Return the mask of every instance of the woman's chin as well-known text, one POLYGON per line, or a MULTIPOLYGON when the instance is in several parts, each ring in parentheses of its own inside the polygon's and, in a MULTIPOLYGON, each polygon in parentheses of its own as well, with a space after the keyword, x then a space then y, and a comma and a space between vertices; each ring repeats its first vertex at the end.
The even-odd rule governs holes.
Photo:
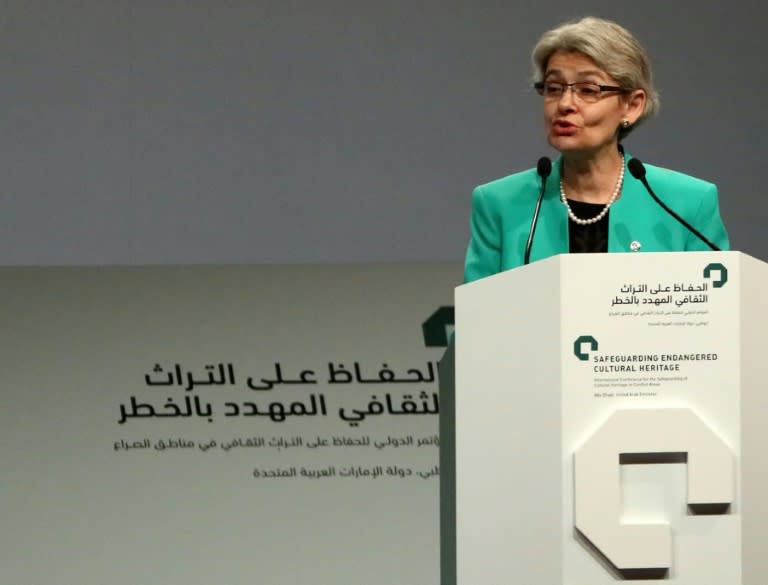
POLYGON ((585 149, 581 141, 577 140, 572 137, 556 136, 550 136, 548 140, 550 146, 562 154, 572 154, 581 152, 585 149))

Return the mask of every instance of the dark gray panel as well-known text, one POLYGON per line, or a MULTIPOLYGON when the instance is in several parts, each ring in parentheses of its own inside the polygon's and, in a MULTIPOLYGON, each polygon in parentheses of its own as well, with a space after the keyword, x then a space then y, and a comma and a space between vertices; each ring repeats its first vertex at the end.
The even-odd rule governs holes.
POLYGON ((734 246, 759 257, 768 257, 768 241, 761 228, 768 220, 768 208, 757 173, 766 147, 766 116, 760 107, 768 40, 753 27, 766 12, 757 2, 642 3, 582 2, 578 11, 562 0, 532 5, 498 1, 352 2, 347 0, 267 2, 242 1, 109 2, 89 0, 66 2, 9 0, 4 6, 1 35, 3 192, 0 201, 0 262, 7 264, 433 260, 462 258, 468 232, 469 192, 475 184, 530 166, 548 150, 542 137, 539 98, 529 91, 528 53, 540 33, 563 20, 591 13, 619 20, 640 36, 653 56, 663 101, 661 116, 627 139, 627 148, 640 158, 718 182, 734 246))

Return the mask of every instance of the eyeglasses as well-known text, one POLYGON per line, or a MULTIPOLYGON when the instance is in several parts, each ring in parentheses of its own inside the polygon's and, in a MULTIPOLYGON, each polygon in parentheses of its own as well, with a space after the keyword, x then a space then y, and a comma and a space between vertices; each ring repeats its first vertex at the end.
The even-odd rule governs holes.
POLYGON ((564 94, 568 88, 571 88, 575 96, 581 101, 590 103, 599 101, 603 96, 604 93, 613 92, 626 92, 630 90, 616 86, 601 85, 589 82, 581 82, 567 83, 555 81, 544 81, 533 84, 536 91, 547 100, 559 100, 564 94))

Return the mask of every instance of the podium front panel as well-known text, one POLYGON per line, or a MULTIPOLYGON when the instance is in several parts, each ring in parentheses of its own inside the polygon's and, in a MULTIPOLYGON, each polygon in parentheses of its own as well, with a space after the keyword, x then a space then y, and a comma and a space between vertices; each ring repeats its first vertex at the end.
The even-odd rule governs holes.
MULTIPOLYGON (((768 282, 764 263, 749 264, 742 276, 742 254, 703 253, 571 255, 547 260, 457 288, 456 424, 457 520, 457 584, 466 585, 519 582, 606 585, 622 580, 659 581, 684 585, 759 585, 743 577, 744 557, 760 536, 743 517, 744 496, 757 517, 765 519, 765 509, 749 486, 765 480, 765 465, 758 462, 750 472, 742 471, 742 445, 766 444, 762 413, 743 413, 744 404, 758 405, 756 382, 766 367, 743 349, 748 330, 765 329, 766 319, 754 306, 758 299, 743 295, 742 279, 758 290, 768 282)), ((763 570, 752 553, 753 575, 763 570)))

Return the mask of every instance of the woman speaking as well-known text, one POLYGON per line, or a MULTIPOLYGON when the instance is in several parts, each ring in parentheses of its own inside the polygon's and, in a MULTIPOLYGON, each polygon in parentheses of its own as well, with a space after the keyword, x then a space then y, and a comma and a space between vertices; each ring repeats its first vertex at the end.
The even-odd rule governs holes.
POLYGON ((567 252, 649 252, 727 249, 728 239, 719 211, 716 185, 680 173, 641 163, 622 148, 621 140, 659 109, 659 99, 653 83, 648 54, 630 32, 615 23, 597 18, 586 18, 545 32, 532 52, 535 75, 534 89, 543 97, 544 128, 549 144, 561 154, 554 162, 542 158, 538 167, 481 185, 473 193, 470 241, 465 262, 465 283, 537 260, 567 252), (661 201, 655 201, 650 191, 660 194, 661 201))

